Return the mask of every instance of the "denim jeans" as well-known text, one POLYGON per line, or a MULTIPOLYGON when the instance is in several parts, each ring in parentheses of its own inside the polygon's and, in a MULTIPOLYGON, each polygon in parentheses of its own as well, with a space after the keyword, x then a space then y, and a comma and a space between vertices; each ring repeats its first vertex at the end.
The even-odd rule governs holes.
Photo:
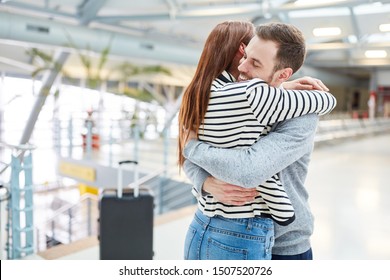
POLYGON ((274 242, 274 228, 272 219, 268 218, 237 218, 231 219, 220 216, 208 217, 203 214, 200 210, 197 210, 187 232, 184 249, 184 259, 191 260, 270 260, 272 249, 274 242))
POLYGON ((272 255, 272 260, 313 260, 313 255, 311 247, 309 250, 301 254, 293 255, 272 255))

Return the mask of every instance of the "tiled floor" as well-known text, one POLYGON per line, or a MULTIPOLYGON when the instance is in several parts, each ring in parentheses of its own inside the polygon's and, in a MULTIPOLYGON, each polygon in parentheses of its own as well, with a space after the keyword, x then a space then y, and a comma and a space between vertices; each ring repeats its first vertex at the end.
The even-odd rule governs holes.
MULTIPOLYGON (((315 259, 345 260, 360 259, 364 260, 373 259, 390 259, 390 192, 390 133, 378 136, 359 139, 353 139, 340 143, 316 147, 312 157, 307 183, 310 194, 310 199, 312 210, 315 216, 315 230, 312 242, 315 259)), ((155 239, 154 243, 155 259, 182 259, 182 248, 186 229, 191 219, 191 209, 179 218, 155 227, 155 239)), ((61 257, 61 259, 98 259, 98 245, 81 251, 61 257)), ((28 258, 41 258, 35 255, 28 258)))
POLYGON ((313 238, 313 246, 315 250, 315 257, 319 259, 390 259, 390 201, 390 134, 370 138, 354 140, 333 146, 316 149, 313 155, 307 182, 307 186, 311 195, 311 206, 316 218, 315 223, 315 232, 313 238))

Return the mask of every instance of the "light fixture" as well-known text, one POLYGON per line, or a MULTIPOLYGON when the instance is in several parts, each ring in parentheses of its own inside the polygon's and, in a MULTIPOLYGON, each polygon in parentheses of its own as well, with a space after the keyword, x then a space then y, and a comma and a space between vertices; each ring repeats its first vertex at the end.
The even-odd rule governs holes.
POLYGON ((390 32, 390 23, 388 24, 380 24, 379 26, 379 30, 382 32, 390 32))
POLYGON ((315 1, 311 0, 298 0, 293 3, 296 5, 306 5, 315 3, 316 4, 332 4, 345 1, 346 0, 319 0, 315 1))
POLYGON ((365 54, 366 58, 383 58, 387 57, 387 52, 384 50, 369 50, 365 51, 365 54))
POLYGON ((356 35, 349 35, 347 38, 349 43, 354 44, 358 43, 358 39, 356 35))
POLYGON ((313 35, 318 37, 327 36, 336 36, 341 34, 341 29, 338 27, 326 27, 322 28, 314 28, 313 31, 313 35))

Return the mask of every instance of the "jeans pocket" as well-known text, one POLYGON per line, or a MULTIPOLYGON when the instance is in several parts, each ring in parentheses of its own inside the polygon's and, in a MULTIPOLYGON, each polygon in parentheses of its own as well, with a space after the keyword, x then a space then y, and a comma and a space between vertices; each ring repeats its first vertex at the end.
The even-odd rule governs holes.
POLYGON ((246 249, 235 247, 221 243, 211 238, 208 238, 207 245, 207 249, 206 256, 208 260, 246 260, 248 255, 248 253, 246 249))
POLYGON ((271 260, 272 256, 272 249, 274 245, 274 236, 272 235, 268 237, 266 242, 265 245, 265 256, 264 256, 266 260, 271 260))
POLYGON ((192 227, 190 225, 186 235, 184 246, 184 259, 187 260, 191 260, 196 259, 196 248, 193 247, 193 240, 195 236, 197 230, 192 227))

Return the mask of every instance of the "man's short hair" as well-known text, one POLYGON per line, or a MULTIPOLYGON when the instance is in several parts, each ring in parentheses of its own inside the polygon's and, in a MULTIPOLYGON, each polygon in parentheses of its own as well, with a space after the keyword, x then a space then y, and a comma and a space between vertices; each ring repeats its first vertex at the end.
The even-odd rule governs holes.
POLYGON ((268 23, 266 24, 262 24, 257 26, 255 32, 258 37, 265 40, 269 40, 277 43, 278 47, 278 51, 276 57, 276 63, 274 71, 276 71, 285 68, 292 68, 294 74, 302 66, 305 58, 306 52, 305 39, 301 31, 296 27, 290 24, 282 23, 268 23))

